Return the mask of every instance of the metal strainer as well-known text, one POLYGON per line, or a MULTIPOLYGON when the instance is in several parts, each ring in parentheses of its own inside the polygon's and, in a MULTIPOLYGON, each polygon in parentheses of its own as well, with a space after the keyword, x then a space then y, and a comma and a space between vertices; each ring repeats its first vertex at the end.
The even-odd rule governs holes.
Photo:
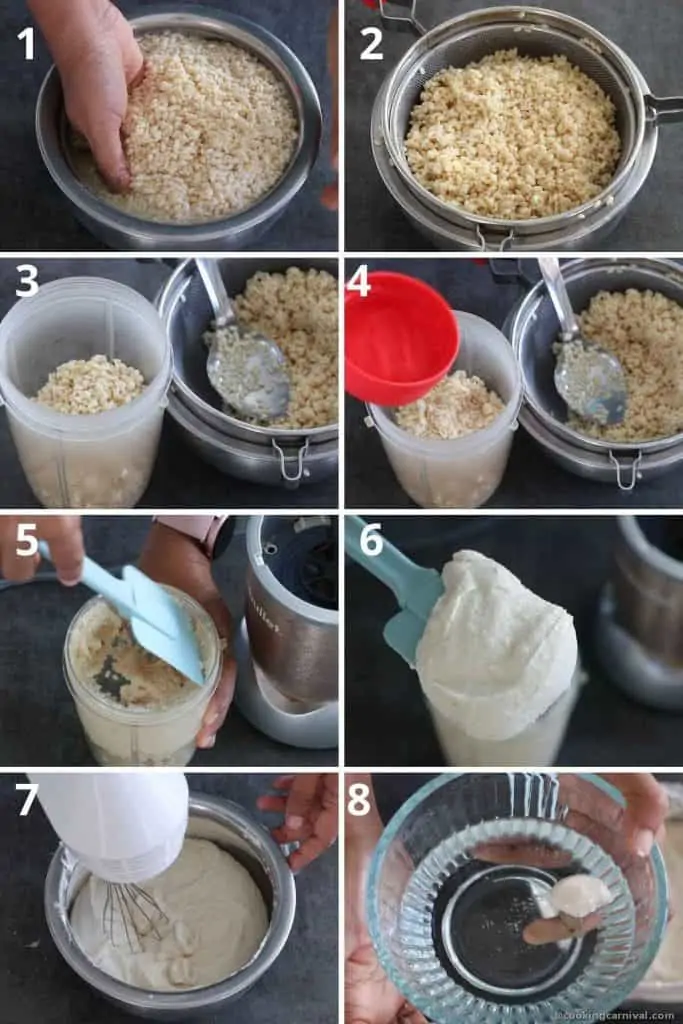
POLYGON ((523 6, 496 7, 468 13, 446 21, 426 33, 415 19, 416 2, 407 18, 390 17, 383 3, 383 23, 411 27, 421 38, 408 50, 383 85, 373 107, 372 142, 376 163, 386 186, 421 230, 439 235, 434 240, 443 247, 539 249, 585 243, 585 235, 601 229, 608 220, 613 223, 641 187, 654 161, 659 123, 683 120, 683 98, 659 99, 651 95, 644 79, 631 59, 609 39, 585 23, 558 12, 523 6), (499 50, 516 48, 524 56, 563 55, 592 79, 611 97, 616 109, 616 124, 623 145, 618 167, 610 185, 591 201, 562 214, 526 220, 507 220, 478 216, 439 199, 416 181, 407 163, 404 144, 411 112, 426 82, 447 66, 463 67, 499 50), (581 240, 572 239, 578 228, 581 240))

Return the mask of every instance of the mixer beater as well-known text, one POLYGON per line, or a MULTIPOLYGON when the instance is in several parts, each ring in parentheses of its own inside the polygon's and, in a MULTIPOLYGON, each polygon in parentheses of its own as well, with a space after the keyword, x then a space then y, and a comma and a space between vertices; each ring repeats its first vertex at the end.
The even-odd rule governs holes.
POLYGON ((150 933, 161 939, 160 927, 169 919, 144 884, 170 867, 181 851, 188 823, 189 792, 185 775, 181 771, 161 774, 122 771, 108 774, 95 773, 74 775, 31 773, 29 779, 38 785, 38 798, 51 824, 66 847, 90 872, 105 882, 106 894, 102 911, 102 929, 108 940, 115 946, 122 938, 133 952, 141 951, 143 938, 150 933))

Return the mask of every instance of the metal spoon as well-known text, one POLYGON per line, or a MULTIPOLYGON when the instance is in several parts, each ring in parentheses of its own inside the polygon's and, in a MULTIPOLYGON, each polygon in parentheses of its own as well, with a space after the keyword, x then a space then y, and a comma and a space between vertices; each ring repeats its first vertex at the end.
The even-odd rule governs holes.
POLYGON ((239 324, 223 282, 217 260, 196 258, 195 262, 213 309, 215 331, 207 360, 207 375, 212 386, 224 401, 238 416, 263 421, 276 419, 286 414, 290 396, 290 382, 284 356, 277 344, 262 335, 239 324))
POLYGON ((561 339, 555 365, 554 380, 558 392, 571 410, 583 418, 606 426, 622 422, 626 411, 627 393, 625 374, 620 361, 602 346, 583 337, 563 280, 559 262, 555 257, 538 257, 539 266, 562 329, 561 339))

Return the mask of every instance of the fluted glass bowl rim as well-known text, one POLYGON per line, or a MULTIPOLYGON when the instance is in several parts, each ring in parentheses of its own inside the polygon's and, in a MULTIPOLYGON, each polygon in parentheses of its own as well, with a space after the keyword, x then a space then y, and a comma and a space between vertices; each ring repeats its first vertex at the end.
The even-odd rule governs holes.
MULTIPOLYGON (((410 985, 395 971, 393 958, 386 948, 379 926, 379 910, 377 904, 377 882, 387 851, 406 821, 426 798, 455 779, 475 774, 519 776, 530 774, 524 771, 502 772, 454 772, 444 773, 426 783, 404 802, 385 827, 372 858, 368 874, 365 896, 366 919, 371 940, 381 966, 395 987, 419 1010, 437 1024, 449 1024, 438 1017, 443 1008, 431 1004, 418 989, 410 985)), ((637 964, 626 973, 620 983, 613 986, 606 995, 604 1003, 581 1007, 581 1011, 602 1014, 615 1009, 628 997, 647 971, 654 959, 662 940, 668 917, 668 887, 663 855, 655 841, 649 856, 655 887, 655 902, 649 937, 642 947, 637 964)), ((626 801, 619 790, 600 776, 593 773, 577 772, 572 774, 591 783, 622 807, 626 807, 626 801)), ((530 773, 558 777, 563 773, 547 771, 530 773)))

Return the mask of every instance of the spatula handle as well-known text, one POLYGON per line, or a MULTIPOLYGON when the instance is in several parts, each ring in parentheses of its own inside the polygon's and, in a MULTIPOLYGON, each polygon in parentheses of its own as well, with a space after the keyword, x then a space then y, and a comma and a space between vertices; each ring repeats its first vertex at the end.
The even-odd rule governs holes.
MULTIPOLYGON (((128 584, 114 576, 86 556, 83 561, 83 565, 81 581, 93 591, 102 596, 119 611, 121 615, 129 619, 135 614, 138 614, 130 602, 130 588, 128 584)), ((43 541, 39 541, 38 546, 41 556, 53 563, 48 544, 43 541)))
POLYGON ((345 516, 345 550, 354 560, 393 591, 400 606, 405 607, 408 603, 412 588, 424 574, 424 569, 416 565, 385 538, 381 537, 381 550, 376 554, 366 553, 362 542, 363 532, 369 524, 359 516, 345 516))

